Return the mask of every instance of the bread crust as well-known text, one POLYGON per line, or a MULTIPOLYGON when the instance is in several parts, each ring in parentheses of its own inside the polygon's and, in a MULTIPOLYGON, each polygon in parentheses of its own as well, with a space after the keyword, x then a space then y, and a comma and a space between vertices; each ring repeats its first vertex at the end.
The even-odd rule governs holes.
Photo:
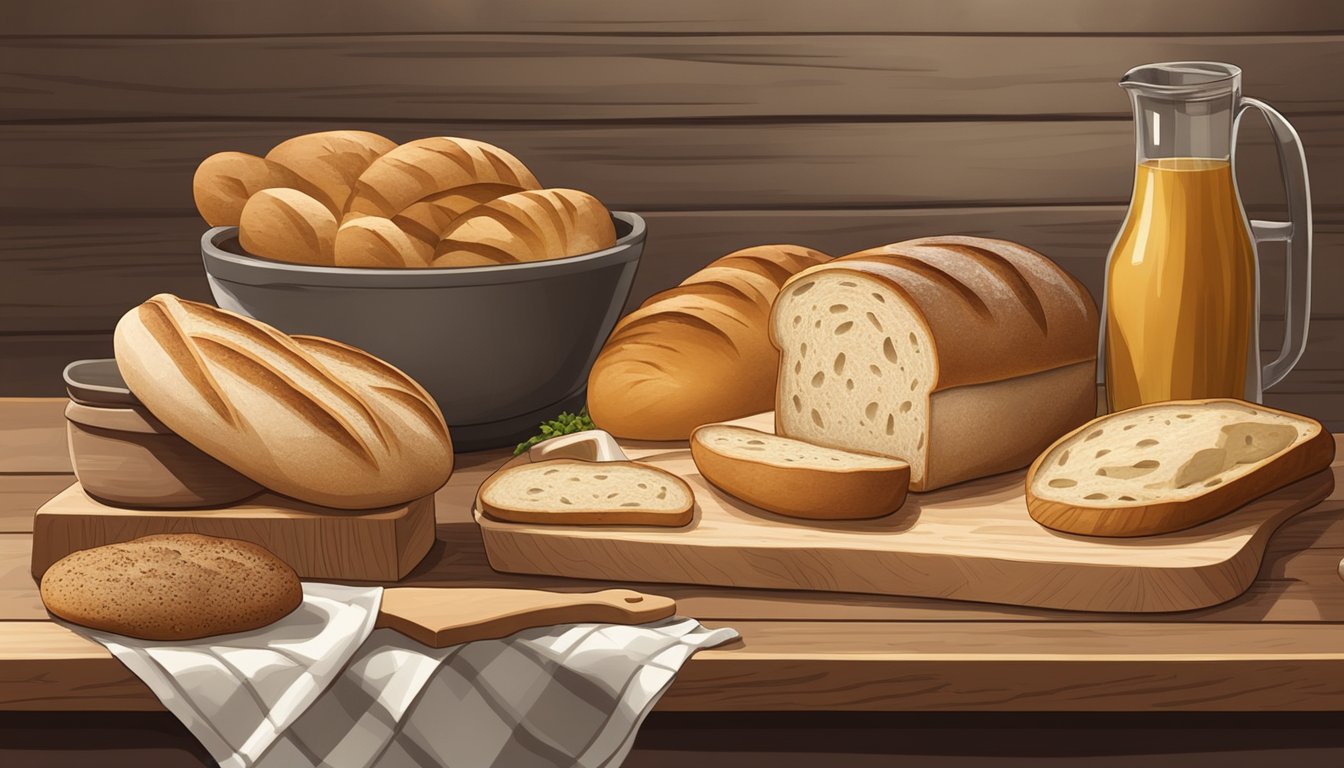
POLYGON ((262 628, 286 616, 303 602, 301 583, 294 570, 269 551, 251 542, 193 534, 161 534, 75 552, 52 564, 42 576, 40 591, 44 605, 56 616, 82 626, 148 640, 181 641, 262 628))
POLYGON ((1043 463, 1053 452, 1056 446, 1097 425, 1105 423, 1113 414, 1099 416, 1056 440, 1039 455, 1028 470, 1025 482, 1028 511, 1032 518, 1045 527, 1067 533, 1107 537, 1136 537, 1180 531, 1221 517, 1258 498, 1329 468, 1335 454, 1334 438, 1320 423, 1311 418, 1256 404, 1250 404, 1234 399, 1214 398, 1183 401, 1171 401, 1153 404, 1163 406, 1186 404, 1195 405, 1215 403, 1249 405, 1258 410, 1315 422, 1318 431, 1311 439, 1293 446, 1254 471, 1219 485, 1208 492, 1187 500, 1121 507, 1087 506, 1064 503, 1039 497, 1033 491, 1034 480, 1043 463))
POLYGON ((779 354, 768 338, 769 306, 790 275, 831 258, 823 253, 797 245, 763 245, 737 251, 714 261, 672 289, 655 294, 617 324, 593 366, 588 383, 588 407, 595 424, 618 437, 647 440, 685 440, 699 425, 727 420, 773 409, 779 354))
POLYGON ((265 159, 284 167, 308 184, 313 191, 312 196, 326 207, 336 219, 341 216, 356 181, 373 161, 397 146, 395 142, 375 133, 355 130, 336 130, 299 135, 278 144, 266 154, 265 159))
POLYGON ((399 370, 359 350, 327 340, 288 336, 263 323, 216 308, 161 293, 123 316, 114 333, 115 359, 130 389, 161 422, 200 449, 270 490, 318 505, 347 509, 368 509, 403 503, 432 493, 447 481, 453 466, 452 443, 438 407, 426 392, 399 370))
POLYGON ((405 143, 380 156, 358 177, 346 207, 346 213, 392 217, 420 201, 456 188, 481 183, 501 184, 523 189, 536 189, 541 186, 524 164, 504 149, 482 142, 454 137, 431 137, 405 143))
POLYGON ((214 154, 200 163, 193 176, 193 197, 199 213, 210 226, 235 226, 239 224, 243 208, 249 198, 261 190, 280 187, 297 189, 310 194, 316 191, 283 166, 247 153, 228 151, 214 154))
POLYGON ((506 467, 492 474, 478 489, 476 504, 478 509, 502 521, 524 524, 555 525, 631 525, 669 527, 679 527, 689 524, 693 517, 695 499, 693 490, 684 480, 676 475, 651 465, 630 461, 588 462, 569 459, 553 459, 520 466, 555 466, 561 468, 571 465, 590 467, 617 467, 636 468, 656 473, 670 484, 678 486, 685 494, 688 501, 683 507, 675 510, 629 509, 587 509, 565 510, 558 507, 552 510, 538 511, 496 505, 486 500, 489 490, 511 470, 520 467, 506 467))
POLYGON ((287 188, 270 188, 253 194, 244 206, 240 217, 239 234, 240 243, 247 252, 259 257, 292 263, 326 266, 334 265, 334 244, 337 233, 337 221, 326 206, 316 199, 298 190, 287 188))
POLYGON ((610 213, 597 198, 578 190, 558 188, 520 191, 497 198, 467 211, 454 220, 435 249, 433 264, 437 267, 477 266, 488 263, 518 263, 571 257, 604 250, 616 244, 616 236, 610 213))
POLYGON ((790 284, 830 271, 849 271, 879 279, 915 307, 938 346, 934 392, 960 386, 1008 379, 1096 359, 1099 314, 1085 286, 1044 256, 1021 245, 1001 240, 962 236, 938 236, 896 243, 847 255, 792 277, 790 284))
POLYGON ((703 426, 692 433, 690 444, 692 457, 701 474, 714 486, 743 501, 771 512, 795 518, 823 520, 873 519, 894 513, 904 505, 910 478, 910 467, 826 469, 782 466, 725 455, 699 439, 703 426))

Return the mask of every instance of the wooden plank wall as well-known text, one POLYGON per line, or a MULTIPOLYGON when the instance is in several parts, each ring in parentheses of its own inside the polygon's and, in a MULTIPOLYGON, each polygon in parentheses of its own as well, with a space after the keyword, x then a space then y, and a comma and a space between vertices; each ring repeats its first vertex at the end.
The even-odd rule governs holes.
MULTIPOLYGON (((586 188, 614 208, 641 211, 650 221, 650 240, 631 300, 634 304, 728 250, 763 242, 795 241, 836 253, 919 235, 957 232, 1015 238, 1052 256, 1100 294, 1103 259, 1126 208, 1132 172, 1132 127, 1126 98, 1114 83, 1129 66, 1151 61, 1212 58, 1242 65, 1247 93, 1272 102, 1292 119, 1307 145, 1315 197, 1317 266, 1310 348, 1295 372, 1268 400, 1344 425, 1344 79, 1344 4, 1329 0, 1129 0, 912 0, 896 4, 874 0, 685 0, 679 3, 393 0, 382 3, 245 0, 211 3, 138 0, 106 5, 49 0, 5 6, 0 27, 0 395, 59 394, 59 369, 69 359, 110 354, 110 330, 119 314, 156 291, 208 298, 195 243, 204 228, 191 207, 190 180, 195 163, 216 150, 261 152, 291 134, 340 127, 371 128, 399 141, 434 134, 471 136, 504 145, 528 162, 545 184, 586 188)), ((1282 209, 1277 163, 1267 129, 1254 120, 1244 128, 1238 179, 1252 215, 1271 216, 1282 209)), ((1281 256, 1270 249, 1265 257, 1265 346, 1272 351, 1281 328, 1281 256)))

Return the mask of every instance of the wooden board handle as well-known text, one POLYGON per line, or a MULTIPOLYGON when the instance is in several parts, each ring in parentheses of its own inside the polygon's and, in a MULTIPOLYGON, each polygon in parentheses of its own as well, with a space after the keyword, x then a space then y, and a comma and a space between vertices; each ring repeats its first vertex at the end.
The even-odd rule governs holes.
POLYGON ((477 640, 504 638, 524 629, 562 624, 583 623, 637 624, 659 620, 675 614, 676 602, 670 598, 623 589, 612 589, 590 593, 560 593, 537 590, 485 588, 390 588, 385 590, 376 627, 393 629, 427 646, 440 648, 477 640))

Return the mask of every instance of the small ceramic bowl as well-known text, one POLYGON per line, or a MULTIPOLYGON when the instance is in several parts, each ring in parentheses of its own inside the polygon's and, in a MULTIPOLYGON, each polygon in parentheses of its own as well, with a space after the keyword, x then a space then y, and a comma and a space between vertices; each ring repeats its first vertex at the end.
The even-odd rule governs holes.
POLYGON ((70 400, 65 411, 70 456, 77 478, 88 495, 112 505, 139 508, 194 508, 226 505, 252 496, 263 490, 259 485, 191 445, 150 414, 124 385, 113 359, 75 361, 66 367, 63 374, 70 400))

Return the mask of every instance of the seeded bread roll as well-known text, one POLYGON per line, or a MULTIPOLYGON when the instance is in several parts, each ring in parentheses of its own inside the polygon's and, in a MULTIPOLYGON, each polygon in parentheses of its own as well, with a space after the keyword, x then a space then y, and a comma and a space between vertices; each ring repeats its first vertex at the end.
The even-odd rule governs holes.
POLYGON ((308 193, 316 191, 283 166, 249 154, 238 152, 221 152, 209 157, 199 165, 193 178, 193 195, 199 213, 210 226, 233 226, 239 224, 244 205, 252 195, 262 190, 276 187, 295 188, 308 193))
POLYGON ((1098 313, 1085 287, 1043 256, 1015 243, 971 237, 948 236, 908 241, 850 255, 799 274, 784 287, 775 303, 770 326, 772 340, 781 351, 776 417, 776 432, 826 446, 891 456, 911 463, 911 490, 923 491, 1027 466, 1047 444, 1094 416, 1098 313))
POLYGON ((796 245, 767 245, 744 249, 718 259, 674 288, 654 295, 619 322, 597 358, 588 381, 588 408, 595 425, 619 437, 646 440, 686 440, 696 427, 770 410, 774 405, 779 353, 771 346, 766 328, 772 301, 783 283, 794 273, 830 259, 826 254, 796 245))
POLYGON ((1027 475, 1027 506, 1033 518, 1047 527, 1075 534, 1106 536, 1142 536, 1177 531, 1220 517, 1259 497, 1330 467, 1334 454, 1334 440, 1319 421, 1236 399, 1171 401, 1143 406, 1097 418, 1055 442, 1035 461, 1027 475))
POLYGON ((417 203, 447 191, 475 184, 497 184, 522 189, 537 189, 540 185, 523 163, 506 151, 492 145, 468 139, 445 137, 432 137, 406 143, 386 153, 373 162, 357 180, 346 208, 347 213, 391 218, 417 203))
POLYGON ((569 257, 603 250, 615 244, 616 236, 610 213, 597 199, 581 191, 570 189, 546 189, 516 192, 476 207, 458 217, 446 232, 436 248, 433 265, 437 267, 475 266, 536 261, 569 257))
POLYGON ((349 130, 337 130, 300 135, 278 144, 266 154, 265 159, 284 167, 301 179, 313 190, 312 196, 328 208, 334 217, 340 218, 356 181, 374 160, 397 146, 393 141, 372 132, 349 130))
POLYGON ((259 191, 248 199, 241 213, 239 227, 239 242, 248 253, 265 258, 294 263, 329 266, 334 264, 334 245, 337 233, 337 221, 328 208, 312 197, 298 190, 286 188, 273 188, 259 191))
POLYGON ((334 342, 304 337, 290 337, 265 324, 219 309, 162 293, 127 313, 117 325, 113 344, 119 368, 129 388, 160 421, 192 444, 268 489, 311 503, 345 509, 375 508, 406 502, 432 493, 447 481, 453 466, 452 442, 438 407, 426 392, 399 370, 363 352, 334 342))
POLYGON ((43 575, 40 588, 42 602, 56 617, 90 628, 148 640, 172 641, 189 640, 262 628, 286 616, 302 603, 301 583, 293 569, 265 549, 249 542, 192 534, 161 534, 75 552, 54 563, 43 575))
POLYGON ((566 459, 556 459, 511 467, 497 472, 483 483, 478 493, 478 507, 497 519, 523 524, 683 526, 691 522, 694 498, 691 488, 677 476, 652 466, 629 461, 607 462, 589 462, 566 459))
POLYGON ((697 428, 690 439, 693 461, 706 480, 727 493, 765 510, 792 517, 824 520, 876 518, 893 513, 904 504, 911 470, 907 463, 894 459, 821 447, 743 427, 727 425, 708 425, 697 428))

